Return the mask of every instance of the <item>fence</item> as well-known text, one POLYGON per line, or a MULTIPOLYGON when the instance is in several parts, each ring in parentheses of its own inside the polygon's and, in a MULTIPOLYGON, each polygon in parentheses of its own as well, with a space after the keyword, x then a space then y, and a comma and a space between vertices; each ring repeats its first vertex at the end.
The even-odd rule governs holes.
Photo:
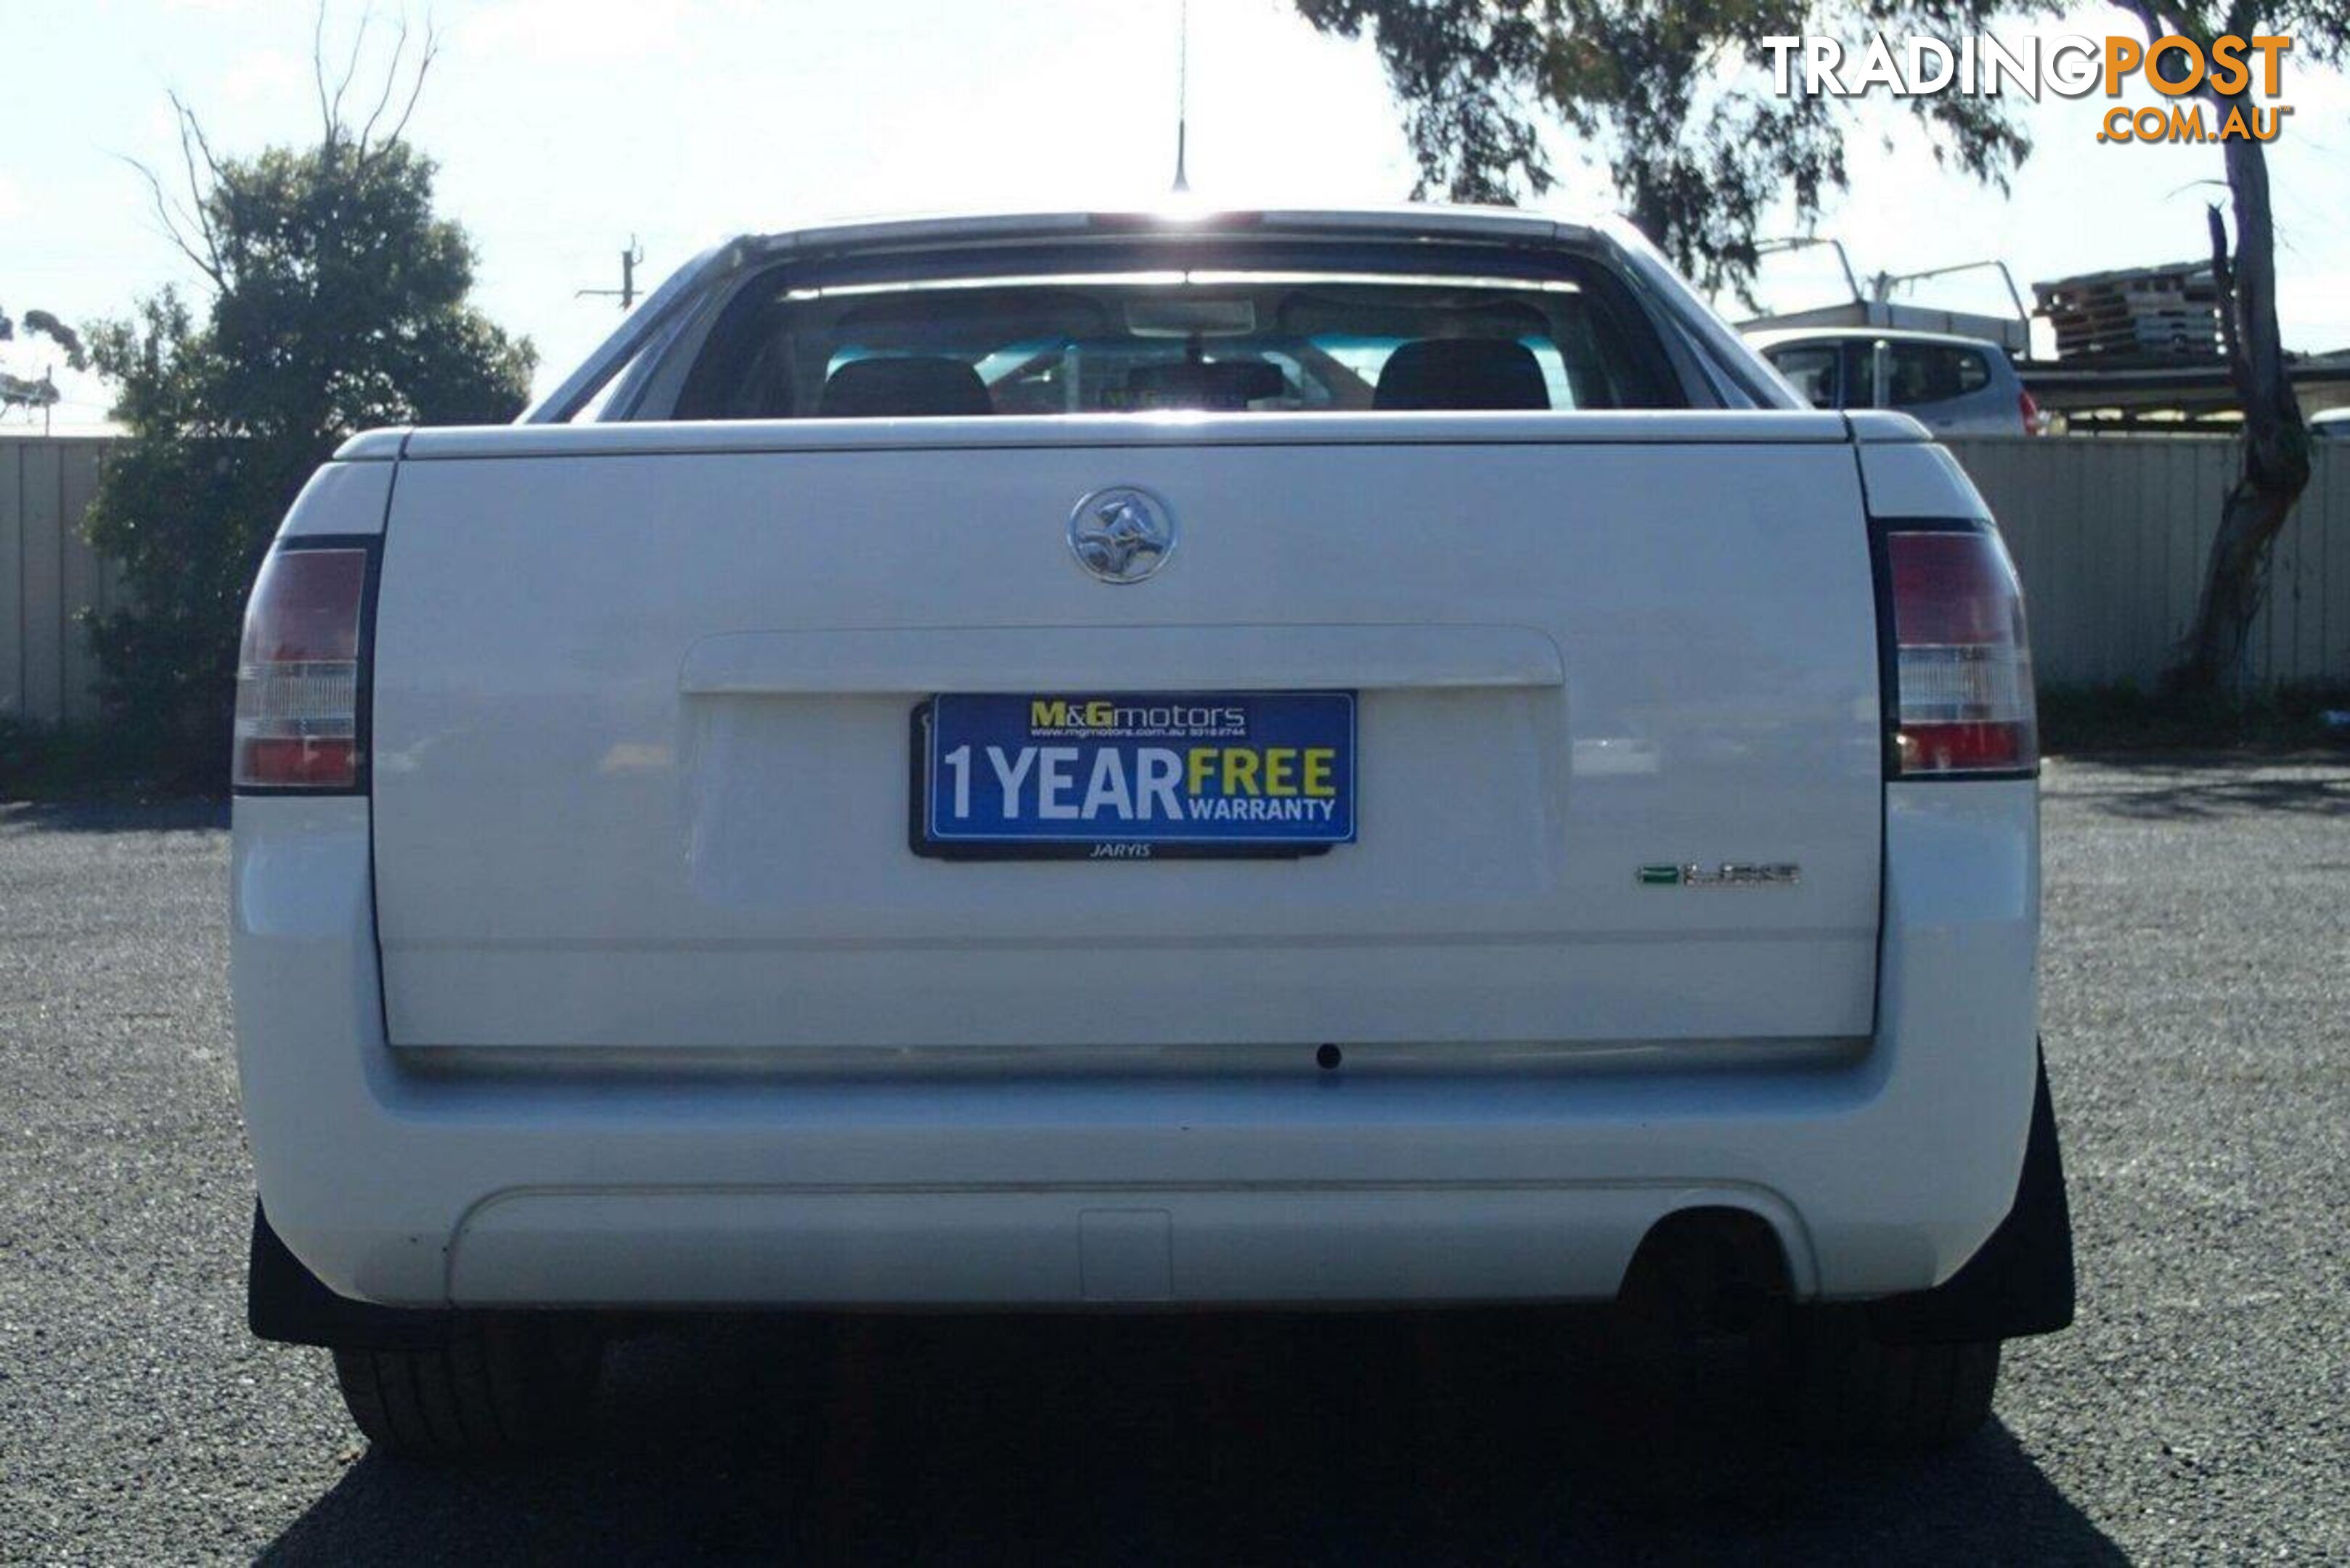
MULTIPOLYGON (((1949 443, 1998 516, 2025 585, 2036 670, 2045 685, 2154 680, 2169 662, 2190 623, 2223 497, 2240 469, 2236 443, 2225 438, 2022 438, 1956 440, 1949 443)), ((2254 685, 2313 679, 2350 680, 2350 442, 2317 441, 2313 481, 2272 548, 2268 597, 2247 647, 2246 677, 2254 685)))
MULTIPOLYGON (((2153 680, 2169 660, 2191 618, 2221 499, 2237 469, 2233 443, 2222 438, 2013 439, 1960 440, 1950 444, 2000 517, 2027 587, 2037 670, 2045 684, 2153 680)), ((78 522, 93 492, 104 438, 0 439, 0 716, 72 722, 94 717, 95 663, 74 613, 84 606, 109 611, 123 596, 119 572, 102 562, 81 538, 78 522)), ((2248 677, 2257 684, 2318 678, 2350 681, 2350 443, 2320 442, 2314 482, 2273 549, 2270 594, 2248 649, 2248 677)))
POLYGON ((0 438, 0 719, 78 722, 96 716, 96 661, 76 615, 84 607, 108 611, 121 600, 120 572, 99 558, 81 535, 79 521, 95 490, 99 460, 108 441, 104 437, 47 437, 31 439, 0 438))

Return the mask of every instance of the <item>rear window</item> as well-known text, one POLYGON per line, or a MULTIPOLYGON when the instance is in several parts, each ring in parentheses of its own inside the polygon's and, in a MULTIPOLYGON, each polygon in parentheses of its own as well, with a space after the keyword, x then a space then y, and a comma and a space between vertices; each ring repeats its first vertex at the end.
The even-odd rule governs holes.
POLYGON ((683 419, 905 418, 987 415, 1118 414, 1175 410, 1273 412, 1392 410, 1523 410, 1686 407, 1686 401, 1648 322, 1610 287, 1588 278, 1484 279, 1476 277, 1189 270, 1081 276, 1005 276, 823 286, 779 275, 755 283, 723 313, 686 379, 673 416, 683 419))
POLYGON ((1840 353, 1835 343, 1773 350, 1768 358, 1806 401, 1817 409, 1837 409, 1845 407, 1839 369, 1840 353))
POLYGON ((1937 345, 1898 343, 1891 345, 1890 402, 1896 409, 1954 399, 1983 389, 1991 379, 1990 369, 1981 352, 1937 345))

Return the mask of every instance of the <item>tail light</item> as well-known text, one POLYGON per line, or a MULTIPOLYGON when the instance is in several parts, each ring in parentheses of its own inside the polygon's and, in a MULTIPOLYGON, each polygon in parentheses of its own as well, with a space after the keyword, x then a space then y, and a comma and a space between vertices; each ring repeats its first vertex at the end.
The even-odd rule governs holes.
POLYGON ((1888 716, 1892 773, 1901 777, 2029 773, 2038 765, 2033 685, 2020 583, 1998 535, 1986 527, 1896 528, 1884 535, 1892 645, 1888 716))
POLYGON ((2023 426, 2023 434, 2035 435, 2044 433, 2040 408, 2028 389, 2019 389, 2019 406, 2023 426))
POLYGON ((364 766, 359 719, 363 696, 362 642, 370 552, 363 546, 337 545, 329 547, 279 546, 265 559, 248 603, 239 659, 232 783, 237 790, 359 791, 364 766))

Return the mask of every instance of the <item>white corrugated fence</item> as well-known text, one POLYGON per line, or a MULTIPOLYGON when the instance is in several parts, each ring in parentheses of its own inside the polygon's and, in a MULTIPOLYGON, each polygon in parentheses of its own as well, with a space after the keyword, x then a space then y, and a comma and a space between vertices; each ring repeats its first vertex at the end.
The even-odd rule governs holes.
MULTIPOLYGON (((2239 468, 2236 443, 2225 438, 2016 438, 1960 440, 1949 443, 1998 516, 2025 585, 2036 669, 2043 684, 2152 683, 2171 659, 2190 622, 2223 498, 2239 468)), ((2247 649, 2246 679, 2255 686, 2304 680, 2350 680, 2350 442, 2319 441, 2313 481, 2272 549, 2268 597, 2247 649)))
POLYGON ((78 722, 96 717, 97 663, 76 616, 85 606, 109 611, 120 601, 120 571, 97 556, 81 534, 80 520, 96 489, 99 463, 109 441, 105 437, 0 437, 0 718, 78 722))

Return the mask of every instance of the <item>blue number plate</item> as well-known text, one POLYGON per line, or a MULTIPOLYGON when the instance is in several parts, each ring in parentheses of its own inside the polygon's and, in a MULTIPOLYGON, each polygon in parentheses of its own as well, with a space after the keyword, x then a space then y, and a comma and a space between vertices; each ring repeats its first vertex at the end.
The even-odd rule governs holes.
POLYGON ((1311 854, 1355 839, 1355 698, 1352 692, 1294 692, 1107 694, 1077 691, 1045 695, 940 695, 917 711, 914 848, 924 854, 1109 858, 1311 854))

